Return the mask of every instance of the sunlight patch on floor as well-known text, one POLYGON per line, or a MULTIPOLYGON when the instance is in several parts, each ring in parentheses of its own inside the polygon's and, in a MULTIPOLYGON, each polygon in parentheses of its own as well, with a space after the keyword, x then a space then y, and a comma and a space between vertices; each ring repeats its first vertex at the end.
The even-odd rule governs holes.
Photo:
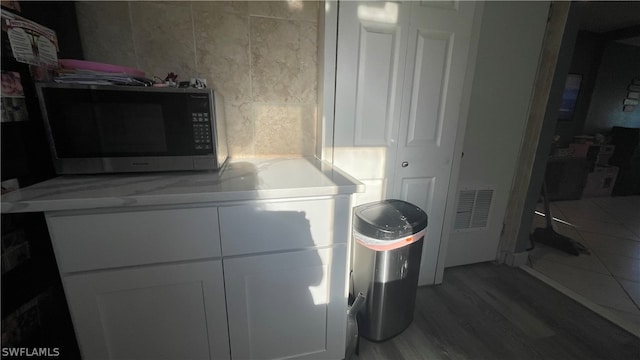
MULTIPOLYGON (((553 220, 557 222, 559 222, 563 224, 571 226, 575 228, 576 226, 568 222, 558 218, 554 217, 552 217, 553 220)), ((535 214, 539 216, 545 217, 547 216, 543 213, 539 211, 535 211, 535 214)))

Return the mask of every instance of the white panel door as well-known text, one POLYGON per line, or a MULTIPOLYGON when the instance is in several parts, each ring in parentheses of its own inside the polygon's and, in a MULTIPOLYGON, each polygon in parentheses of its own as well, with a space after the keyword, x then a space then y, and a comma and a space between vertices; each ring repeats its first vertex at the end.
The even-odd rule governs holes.
POLYGON ((388 177, 392 164, 388 161, 395 159, 395 149, 394 136, 399 121, 407 36, 408 13, 400 4, 392 2, 356 2, 347 1, 339 3, 339 14, 337 56, 333 163, 361 181, 366 185, 365 193, 355 195, 355 205, 384 199, 388 177))
POLYGON ((225 277, 232 359, 342 359, 344 355, 346 333, 346 296, 345 292, 346 264, 346 244, 330 248, 224 259, 225 277))
POLYGON ((64 276, 63 282, 75 330, 83 359, 155 359, 230 359, 222 267, 221 260, 196 263, 152 266, 132 269, 112 270, 83 274, 64 276))
POLYGON ((464 103, 463 94, 469 59, 476 3, 468 1, 440 2, 423 1, 410 3, 410 14, 402 104, 398 135, 396 158, 393 162, 393 183, 389 188, 388 197, 403 199, 419 206, 427 212, 429 219, 423 250, 419 284, 423 285, 436 283, 436 270, 441 242, 448 236, 450 229, 444 228, 447 202, 450 189, 454 191, 457 180, 451 177, 454 162, 459 161, 454 153, 457 137, 461 114, 465 114, 462 108, 464 103))
POLYGON ((463 92, 466 81, 470 86, 467 70, 468 61, 473 63, 472 44, 472 30, 476 14, 476 3, 469 1, 411 1, 407 2, 341 2, 339 12, 334 139, 334 163, 365 183, 367 190, 365 194, 356 197, 357 204, 388 198, 398 198, 414 203, 427 211, 429 219, 420 275, 420 285, 435 283, 441 241, 449 233, 443 229, 449 189, 455 189, 457 180, 451 177, 454 164, 459 164, 459 158, 454 154, 461 115, 465 114, 463 92))

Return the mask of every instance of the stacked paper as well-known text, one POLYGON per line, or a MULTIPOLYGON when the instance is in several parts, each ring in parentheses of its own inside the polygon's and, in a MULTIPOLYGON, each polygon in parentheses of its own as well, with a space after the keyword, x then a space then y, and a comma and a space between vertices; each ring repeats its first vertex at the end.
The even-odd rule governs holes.
POLYGON ((96 84, 111 85, 122 85, 145 86, 150 86, 154 83, 151 79, 130 75, 132 74, 121 73, 103 72, 88 70, 77 70, 65 69, 59 71, 58 75, 54 80, 55 82, 62 83, 96 84))

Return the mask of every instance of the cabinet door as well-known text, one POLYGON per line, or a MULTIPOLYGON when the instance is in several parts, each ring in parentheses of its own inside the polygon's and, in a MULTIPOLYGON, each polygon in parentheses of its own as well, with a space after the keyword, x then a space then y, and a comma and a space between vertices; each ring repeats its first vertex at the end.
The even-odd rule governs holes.
POLYGON ((63 282, 83 359, 229 359, 229 351, 222 265, 219 260, 186 264, 177 264, 130 269, 125 269, 66 276, 63 282))
POLYGON ((319 359, 340 359, 344 358, 346 325, 346 244, 330 248, 228 259, 224 259, 225 281, 228 303, 229 328, 232 358, 237 359, 276 359, 280 358, 319 359))

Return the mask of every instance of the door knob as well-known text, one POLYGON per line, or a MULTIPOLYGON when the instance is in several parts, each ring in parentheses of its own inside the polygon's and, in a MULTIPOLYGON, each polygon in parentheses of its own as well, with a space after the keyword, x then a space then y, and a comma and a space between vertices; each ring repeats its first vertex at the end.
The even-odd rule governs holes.
POLYGON ((408 167, 409 163, 407 161, 403 161, 401 164, 402 167, 404 168, 408 167))

